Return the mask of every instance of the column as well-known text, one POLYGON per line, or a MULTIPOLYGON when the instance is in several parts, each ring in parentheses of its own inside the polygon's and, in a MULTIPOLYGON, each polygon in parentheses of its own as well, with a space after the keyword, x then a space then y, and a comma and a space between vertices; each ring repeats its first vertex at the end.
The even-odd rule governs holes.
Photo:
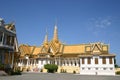
POLYGON ((71 60, 73 61, 72 64, 74 67, 76 62, 75 60, 76 59, 71 60))
POLYGON ((8 64, 10 64, 10 52, 8 52, 8 64))
POLYGON ((57 66, 57 61, 55 57, 55 63, 57 66))
POLYGON ((7 38, 5 37, 8 36, 4 34, 3 41, 3 45, 6 45, 7 38))
POLYGON ((24 65, 24 61, 23 60, 25 59, 20 59, 22 60, 21 67, 21 71, 24 65))
POLYGON ((22 66, 22 62, 23 63, 21 58, 20 61, 20 66, 22 66))
POLYGON ((65 66, 67 66, 67 62, 65 58, 64 62, 65 60, 65 66))
POLYGON ((10 36, 10 47, 12 44, 12 36, 10 36))
POLYGON ((22 61, 21 65, 23 66, 24 65, 23 62, 23 58, 22 61))
POLYGON ((69 66, 71 66, 71 61, 72 60, 68 59, 69 63, 69 66))
POLYGON ((12 61, 11 68, 13 68, 14 58, 14 51, 12 54, 12 61))
POLYGON ((64 60, 62 58, 61 62, 61 66, 64 66, 64 60))
POLYGON ((76 66, 79 66, 79 60, 76 60, 76 66))
POLYGON ((46 64, 50 64, 50 59, 47 59, 47 61, 48 63, 46 64))
POLYGON ((60 57, 59 55, 59 66, 61 66, 61 62, 60 57))
POLYGON ((0 51, 2 52, 2 63, 4 63, 4 51, 0 51))
POLYGON ((28 68, 28 60, 27 58, 27 63, 26 68, 28 68))
POLYGON ((34 58, 34 67, 36 64, 36 60, 34 58))
POLYGON ((18 64, 20 67, 22 62, 20 58, 18 64))
POLYGON ((4 42, 4 33, 3 31, 2 42, 2 46, 4 42))

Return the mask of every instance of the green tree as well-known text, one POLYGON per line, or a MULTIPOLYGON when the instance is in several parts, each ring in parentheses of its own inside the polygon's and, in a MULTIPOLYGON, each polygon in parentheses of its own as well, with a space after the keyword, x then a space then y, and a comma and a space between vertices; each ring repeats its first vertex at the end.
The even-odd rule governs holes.
POLYGON ((52 73, 56 72, 58 68, 58 66, 54 64, 48 64, 44 65, 44 68, 47 69, 47 72, 52 73))
POLYGON ((117 68, 120 66, 118 64, 117 66, 116 59, 114 59, 114 63, 116 69, 117 68))

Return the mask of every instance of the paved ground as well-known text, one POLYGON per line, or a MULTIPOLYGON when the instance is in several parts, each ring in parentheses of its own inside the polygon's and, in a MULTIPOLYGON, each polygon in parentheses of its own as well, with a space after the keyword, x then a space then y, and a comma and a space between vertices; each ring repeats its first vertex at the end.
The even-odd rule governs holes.
POLYGON ((120 80, 120 76, 94 76, 88 75, 90 76, 80 75, 72 74, 68 74, 62 73, 64 74, 60 73, 53 74, 51 73, 23 73, 22 75, 14 76, 0 76, 0 80, 120 80))

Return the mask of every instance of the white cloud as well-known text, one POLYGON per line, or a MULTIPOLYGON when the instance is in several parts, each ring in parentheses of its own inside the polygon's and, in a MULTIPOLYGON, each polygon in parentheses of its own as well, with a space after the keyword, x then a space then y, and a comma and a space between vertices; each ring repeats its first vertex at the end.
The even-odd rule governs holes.
POLYGON ((92 26, 95 26, 97 28, 106 28, 110 26, 111 24, 111 20, 107 18, 105 19, 96 19, 96 21, 92 23, 96 24, 94 25, 92 26))
POLYGON ((112 17, 100 18, 101 17, 97 18, 91 18, 88 24, 89 28, 89 31, 90 29, 95 36, 99 36, 100 34, 104 32, 104 30, 110 27, 111 27, 112 23, 112 17))

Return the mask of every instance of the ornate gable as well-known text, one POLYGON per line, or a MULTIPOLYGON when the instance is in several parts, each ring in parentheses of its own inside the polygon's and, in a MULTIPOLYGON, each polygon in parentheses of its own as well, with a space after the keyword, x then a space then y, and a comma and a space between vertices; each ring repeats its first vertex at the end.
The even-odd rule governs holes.
POLYGON ((102 49, 102 47, 101 43, 95 43, 93 44, 92 45, 92 50, 91 48, 92 53, 101 53, 102 49))
POLYGON ((48 53, 48 50, 49 48, 45 46, 43 46, 41 50, 41 53, 48 53))
POLYGON ((55 43, 57 42, 51 41, 49 45, 50 51, 52 54, 53 52, 53 56, 54 55, 59 52, 60 44, 59 42, 55 43))

